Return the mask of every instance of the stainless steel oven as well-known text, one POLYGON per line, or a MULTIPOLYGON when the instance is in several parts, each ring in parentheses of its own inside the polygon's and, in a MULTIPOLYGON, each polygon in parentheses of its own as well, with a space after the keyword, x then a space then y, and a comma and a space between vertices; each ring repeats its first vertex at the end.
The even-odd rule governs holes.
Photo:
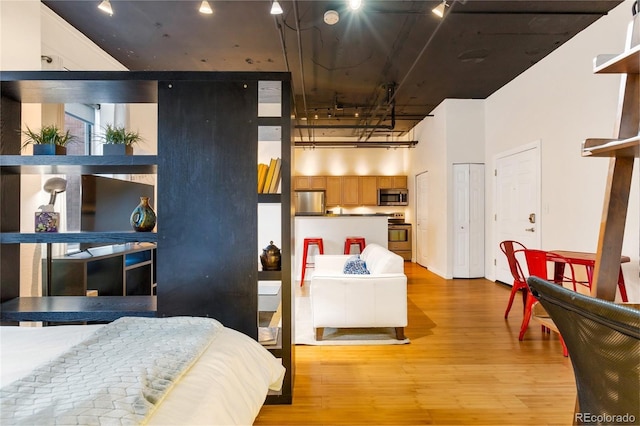
POLYGON ((403 257, 404 260, 411 260, 412 252, 411 229, 411 224, 404 223, 404 213, 394 213, 389 216, 388 231, 388 246, 389 250, 403 257))

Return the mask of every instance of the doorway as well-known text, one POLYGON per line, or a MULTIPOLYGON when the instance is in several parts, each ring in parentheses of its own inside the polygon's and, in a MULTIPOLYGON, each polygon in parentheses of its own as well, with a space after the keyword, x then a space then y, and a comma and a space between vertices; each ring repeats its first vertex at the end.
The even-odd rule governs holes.
POLYGON ((535 142, 508 152, 498 154, 495 158, 494 188, 495 200, 495 222, 493 251, 495 270, 495 280, 512 285, 513 279, 506 258, 498 246, 500 242, 506 240, 515 240, 531 248, 541 247, 540 198, 540 141, 535 142))

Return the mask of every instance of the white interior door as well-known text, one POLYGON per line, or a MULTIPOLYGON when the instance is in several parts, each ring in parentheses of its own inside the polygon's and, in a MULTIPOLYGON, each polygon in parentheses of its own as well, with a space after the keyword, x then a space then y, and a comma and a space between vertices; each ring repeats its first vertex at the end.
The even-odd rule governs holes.
POLYGON ((484 164, 469 164, 469 244, 469 278, 485 277, 485 189, 484 191, 485 183, 485 169, 484 164))
POLYGON ((471 278, 484 277, 484 164, 453 164, 454 239, 453 277, 462 278, 471 278))
POLYGON ((515 240, 530 248, 539 248, 541 243, 539 222, 540 216, 540 151, 538 143, 519 151, 496 157, 495 182, 496 203, 495 208, 496 240, 494 246, 494 256, 496 268, 495 274, 496 280, 509 284, 513 282, 506 258, 499 247, 499 243, 504 240, 515 240))
POLYGON ((453 208, 454 216, 453 220, 454 236, 453 247, 454 251, 453 258, 453 277, 469 277, 470 263, 469 255, 470 251, 469 242, 470 222, 470 218, 469 214, 470 208, 469 164, 453 164, 453 208))
POLYGON ((427 197, 428 191, 428 172, 424 172, 416 175, 416 216, 417 220, 416 227, 416 262, 424 267, 428 267, 428 254, 427 245, 428 231, 427 233, 428 221, 427 197))

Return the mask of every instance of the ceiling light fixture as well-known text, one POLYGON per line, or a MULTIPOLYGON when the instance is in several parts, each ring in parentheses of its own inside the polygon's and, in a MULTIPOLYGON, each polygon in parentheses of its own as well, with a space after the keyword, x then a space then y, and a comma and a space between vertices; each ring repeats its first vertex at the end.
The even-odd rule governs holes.
POLYGON ((336 10, 330 9, 325 12, 324 17, 324 22, 329 25, 333 25, 337 23, 339 20, 339 14, 336 10))
POLYGON ((274 0, 271 7, 270 14, 275 15, 283 14, 283 10, 281 6, 278 1, 279 0, 274 0))
POLYGON ((102 1, 97 8, 108 14, 112 16, 113 14, 113 10, 109 0, 102 0, 102 1))
POLYGON ((362 4, 362 0, 349 0, 349 8, 352 10, 358 10, 361 8, 362 4))
POLYGON ((446 2, 446 0, 443 0, 442 3, 435 7, 432 11, 434 14, 441 18, 444 17, 445 11, 448 6, 448 5, 446 2))
POLYGON ((200 6, 199 11, 200 13, 205 14, 213 14, 213 10, 207 0, 203 0, 200 6))

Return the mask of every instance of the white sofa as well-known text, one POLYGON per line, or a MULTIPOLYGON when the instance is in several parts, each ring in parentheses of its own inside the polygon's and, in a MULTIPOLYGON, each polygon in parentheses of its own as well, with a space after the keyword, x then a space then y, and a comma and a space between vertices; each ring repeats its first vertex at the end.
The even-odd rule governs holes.
POLYGON ((315 330, 316 340, 322 340, 325 327, 340 328, 358 328, 393 327, 396 331, 396 339, 404 340, 404 328, 407 324, 407 278, 404 272, 404 258, 377 244, 368 244, 359 257, 365 261, 369 274, 343 274, 344 263, 353 255, 316 255, 314 275, 311 280, 310 293, 312 317, 312 323, 315 330))

